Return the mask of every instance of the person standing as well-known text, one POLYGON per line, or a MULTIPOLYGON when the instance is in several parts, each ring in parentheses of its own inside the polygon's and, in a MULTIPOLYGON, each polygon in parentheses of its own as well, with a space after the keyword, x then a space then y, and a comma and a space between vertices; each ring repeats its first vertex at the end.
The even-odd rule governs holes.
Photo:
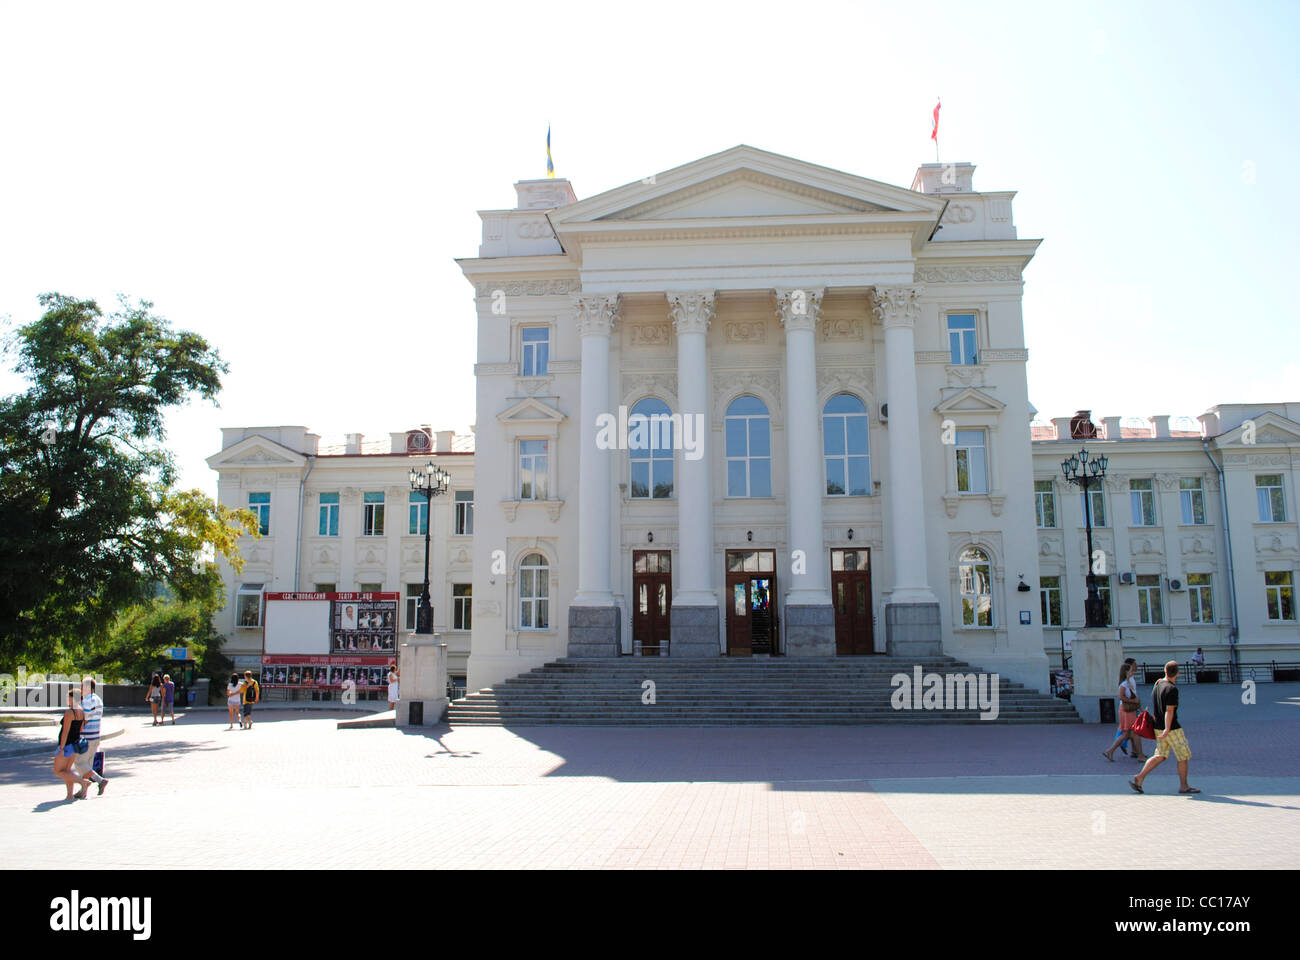
POLYGON ((399 676, 396 665, 390 667, 387 678, 388 682, 388 710, 395 710, 399 697, 399 676))
POLYGON ((228 730, 232 730, 241 706, 242 683, 236 674, 232 674, 227 686, 227 694, 228 716, 229 721, 228 730))
POLYGON ((251 729, 253 722, 252 718, 253 706, 260 698, 260 692, 258 683, 253 677, 250 670, 246 670, 242 687, 242 694, 243 698, 241 724, 241 729, 251 729))
POLYGON ((1118 695, 1120 702, 1120 711, 1119 734, 1108 750, 1103 752, 1103 756, 1112 763, 1114 750, 1127 740, 1133 744, 1133 759, 1145 760, 1140 739, 1133 730, 1140 702, 1137 692, 1136 678, 1137 664, 1133 658, 1127 658, 1121 668, 1118 695))
POLYGON ((103 702, 96 692, 96 681, 92 678, 84 678, 82 684, 81 708, 84 714, 84 721, 80 735, 88 741, 88 751, 75 755, 73 763, 74 771, 85 781, 78 794, 79 798, 85 798, 91 782, 97 783, 97 796, 102 795, 109 779, 94 770, 94 758, 99 751, 103 708, 103 702))
POLYGON ((166 716, 170 714, 173 725, 175 724, 174 705, 175 685, 168 674, 164 674, 162 678, 163 701, 161 713, 161 722, 165 722, 166 716))
POLYGON ((1130 788, 1139 793, 1144 793, 1142 784, 1147 776, 1172 753, 1176 757, 1180 783, 1179 794, 1193 794, 1202 792, 1188 784, 1187 775, 1191 752, 1184 732, 1177 718, 1179 695, 1176 683, 1179 670, 1177 661, 1169 661, 1165 666, 1165 677, 1156 683, 1153 689, 1153 722, 1156 732, 1156 749, 1137 776, 1129 781, 1130 788))
POLYGON ((60 737, 54 760, 54 774, 65 782, 67 789, 65 800, 74 800, 74 786, 82 779, 72 770, 73 760, 77 753, 77 746, 82 737, 81 732, 85 716, 79 705, 79 699, 76 692, 69 688, 66 699, 66 708, 61 721, 60 737))
POLYGON ((162 679, 158 673, 154 673, 151 679, 148 691, 145 700, 150 704, 153 716, 153 726, 161 725, 162 691, 162 679))

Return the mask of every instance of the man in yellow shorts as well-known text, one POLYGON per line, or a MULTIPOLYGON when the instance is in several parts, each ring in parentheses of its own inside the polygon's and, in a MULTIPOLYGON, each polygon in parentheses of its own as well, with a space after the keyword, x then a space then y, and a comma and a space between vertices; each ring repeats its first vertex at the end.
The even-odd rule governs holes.
POLYGON ((1178 693, 1176 681, 1179 670, 1176 660, 1165 664, 1165 678, 1157 682, 1153 690, 1153 723, 1156 733, 1156 749, 1139 774, 1129 781, 1129 785, 1138 793, 1144 793, 1142 785, 1147 776, 1172 753, 1176 759, 1180 782, 1179 794, 1199 794, 1199 789, 1190 786, 1187 779, 1188 765, 1191 753, 1185 734, 1177 719, 1178 693))

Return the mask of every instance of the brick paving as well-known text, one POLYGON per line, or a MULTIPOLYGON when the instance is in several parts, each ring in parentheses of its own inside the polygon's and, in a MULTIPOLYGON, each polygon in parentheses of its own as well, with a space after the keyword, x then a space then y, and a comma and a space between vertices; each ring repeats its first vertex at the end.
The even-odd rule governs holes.
POLYGON ((1108 730, 1099 726, 728 728, 435 727, 422 732, 336 729, 342 714, 265 710, 252 731, 227 731, 223 714, 195 711, 174 726, 151 728, 147 717, 127 715, 105 719, 127 733, 106 745, 111 785, 103 797, 68 804, 50 770, 53 753, 0 759, 0 825, 10 866, 84 866, 89 848, 98 867, 147 869, 249 866, 281 867, 582 868, 1123 868, 1133 866, 1134 850, 1171 836, 1174 866, 1214 868, 1293 868, 1300 852, 1300 684, 1260 685, 1260 704, 1242 707, 1236 688, 1190 688, 1183 693, 1197 797, 1178 796, 1173 760, 1147 779, 1147 796, 1134 795, 1124 783, 1138 766, 1118 753, 1115 765, 1099 757, 1108 730), (188 838, 185 845, 156 842, 159 836, 188 838))

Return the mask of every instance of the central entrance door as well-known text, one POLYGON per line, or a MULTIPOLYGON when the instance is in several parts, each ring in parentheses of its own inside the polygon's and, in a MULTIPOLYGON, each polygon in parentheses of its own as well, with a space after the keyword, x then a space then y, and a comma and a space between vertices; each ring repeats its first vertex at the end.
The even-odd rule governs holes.
POLYGON ((738 550, 726 552, 727 640, 728 655, 735 656, 774 654, 778 652, 778 619, 776 615, 777 588, 775 574, 775 550, 738 550))
POLYGON ((634 600, 633 619, 633 652, 646 656, 666 656, 668 652, 669 635, 669 617, 672 590, 670 551, 633 551, 634 570, 633 591, 634 600))
POLYGON ((831 588, 835 622, 836 655, 864 655, 874 652, 869 549, 832 549, 831 554, 831 588))

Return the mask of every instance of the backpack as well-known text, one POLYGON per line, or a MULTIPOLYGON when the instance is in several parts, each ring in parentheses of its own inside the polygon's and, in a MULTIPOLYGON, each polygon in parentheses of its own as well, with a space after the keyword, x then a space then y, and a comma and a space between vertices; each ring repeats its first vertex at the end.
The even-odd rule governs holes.
POLYGON ((257 703, 260 699, 260 689, 257 681, 253 680, 248 682, 245 691, 245 703, 257 703))

